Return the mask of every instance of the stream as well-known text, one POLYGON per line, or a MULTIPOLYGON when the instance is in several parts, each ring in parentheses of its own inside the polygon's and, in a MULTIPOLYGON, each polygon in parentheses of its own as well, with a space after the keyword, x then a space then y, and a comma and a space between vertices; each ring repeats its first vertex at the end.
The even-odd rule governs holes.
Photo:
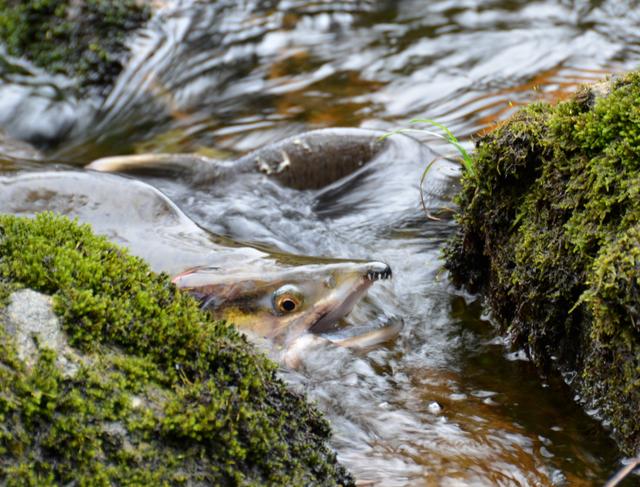
MULTIPOLYGON (((521 105, 537 100, 556 101, 571 94, 579 84, 636 67, 640 58, 640 11, 634 1, 405 0, 249 0, 200 2, 172 0, 161 2, 149 25, 131 39, 132 57, 106 98, 75 96, 71 81, 0 53, 0 128, 12 137, 33 143, 46 154, 42 162, 25 161, 0 147, 0 168, 4 172, 82 166, 99 157, 137 152, 198 152, 215 158, 232 158, 293 134, 322 127, 358 127, 385 130, 409 126, 410 118, 429 118, 445 124, 471 150, 475 138, 509 116, 521 105)), ((443 268, 442 250, 455 229, 453 200, 460 171, 452 148, 431 134, 412 133, 440 155, 424 185, 428 218, 420 203, 419 181, 428 160, 401 159, 394 165, 375 167, 358 180, 315 191, 284 188, 262 176, 233 179, 220 187, 192 186, 179 179, 148 178, 203 228, 235 242, 291 256, 291 262, 313 262, 316 258, 371 259, 388 263, 393 268, 393 281, 377 283, 349 319, 352 323, 371 322, 382 316, 402 317, 405 326, 396 340, 363 354, 330 347, 310 352, 299 369, 280 372, 287 382, 316 401, 333 426, 333 445, 341 462, 365 485, 394 486, 601 486, 621 465, 622 457, 597 418, 597 412, 581 408, 562 378, 541 376, 523 352, 510 350, 499 336, 480 297, 452 287, 443 268)), ((621 485, 636 485, 637 476, 621 485)))

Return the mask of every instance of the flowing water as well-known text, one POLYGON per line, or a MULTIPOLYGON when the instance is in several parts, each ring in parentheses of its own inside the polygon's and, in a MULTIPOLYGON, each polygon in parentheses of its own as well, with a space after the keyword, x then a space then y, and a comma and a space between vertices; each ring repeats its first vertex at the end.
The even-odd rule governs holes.
MULTIPOLYGON (((159 10, 147 28, 130 40, 134 56, 106 98, 76 97, 70 80, 46 74, 23 61, 4 57, 0 77, 0 126, 11 136, 38 144, 45 152, 45 164, 82 165, 99 156, 144 151, 197 151, 217 157, 232 157, 286 136, 317 127, 356 126, 387 130, 405 125, 413 117, 428 117, 444 123, 470 147, 472 138, 506 117, 525 102, 565 98, 579 84, 636 66, 640 57, 639 12, 635 2, 616 1, 362 0, 223 0, 206 2, 156 1, 159 10)), ((455 228, 451 210, 458 172, 457 165, 441 158, 425 185, 428 208, 439 220, 426 217, 419 203, 418 181, 427 160, 404 160, 387 167, 376 167, 363 179, 316 192, 285 189, 261 177, 241 178, 223 187, 192 188, 179 180, 152 180, 203 227, 237 241, 299 256, 377 259, 387 261, 395 271, 393 283, 376 283, 369 298, 353 311, 352 324, 401 316, 406 326, 394 342, 361 355, 334 348, 308 353, 300 370, 281 372, 294 387, 304 391, 326 412, 335 430, 333 444, 341 460, 360 481, 381 485, 600 485, 620 466, 621 456, 591 411, 582 411, 561 379, 541 376, 521 352, 508 350, 478 298, 451 287, 442 268, 441 250, 455 228)), ((2 166, 6 171, 39 167, 35 163, 5 156, 2 166)), ((447 156, 450 149, 431 136, 424 141, 447 156)))

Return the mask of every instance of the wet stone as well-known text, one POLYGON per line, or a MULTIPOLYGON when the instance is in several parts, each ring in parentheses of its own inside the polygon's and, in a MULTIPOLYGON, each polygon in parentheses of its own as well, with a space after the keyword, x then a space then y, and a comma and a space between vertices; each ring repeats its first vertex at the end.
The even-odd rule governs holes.
POLYGON ((77 363, 79 358, 69 347, 59 319, 54 313, 52 300, 50 296, 28 289, 24 289, 13 293, 10 297, 8 305, 1 315, 0 321, 9 335, 14 339, 18 356, 29 368, 35 364, 40 350, 47 348, 55 351, 57 355, 56 364, 65 376, 74 376, 78 369, 77 363))

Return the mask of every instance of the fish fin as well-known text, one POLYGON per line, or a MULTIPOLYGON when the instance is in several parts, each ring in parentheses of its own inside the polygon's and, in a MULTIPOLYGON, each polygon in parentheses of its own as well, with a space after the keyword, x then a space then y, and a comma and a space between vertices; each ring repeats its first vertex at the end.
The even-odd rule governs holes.
POLYGON ((399 334, 404 325, 403 319, 396 319, 392 324, 355 336, 343 339, 331 339, 330 341, 334 344, 343 347, 355 350, 362 350, 369 349, 393 339, 399 334))

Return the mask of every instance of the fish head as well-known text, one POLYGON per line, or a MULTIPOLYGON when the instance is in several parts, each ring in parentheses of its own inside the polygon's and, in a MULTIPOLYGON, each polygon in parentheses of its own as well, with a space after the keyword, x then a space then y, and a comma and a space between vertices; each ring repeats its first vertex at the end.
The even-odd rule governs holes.
POLYGON ((340 319, 347 315, 374 282, 391 278, 392 272, 387 264, 380 262, 343 262, 325 265, 306 265, 260 272, 223 272, 219 269, 200 267, 190 269, 176 276, 173 281, 178 287, 190 293, 201 301, 203 308, 210 310, 215 317, 232 323, 247 335, 283 344, 289 343, 305 332, 319 333, 329 330, 337 324, 340 319))

